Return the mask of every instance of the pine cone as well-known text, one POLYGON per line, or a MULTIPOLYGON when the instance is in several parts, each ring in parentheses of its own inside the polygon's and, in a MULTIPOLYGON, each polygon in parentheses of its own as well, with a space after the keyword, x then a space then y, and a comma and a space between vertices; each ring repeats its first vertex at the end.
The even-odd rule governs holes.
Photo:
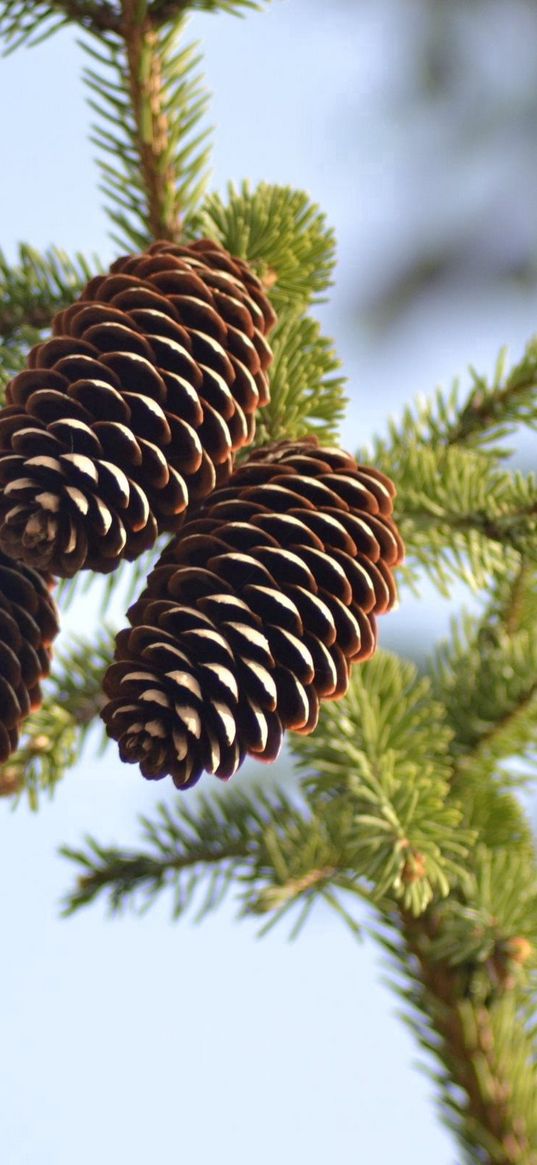
POLYGON ((56 606, 49 592, 50 582, 32 569, 16 563, 0 551, 0 764, 4 763, 17 746, 20 726, 25 717, 40 706, 42 699, 40 682, 49 674, 52 642, 59 629, 56 606))
POLYGON ((392 608, 397 596, 391 569, 402 560, 403 544, 391 518, 394 487, 380 471, 357 465, 351 456, 336 449, 319 448, 314 437, 293 443, 288 440, 256 451, 232 476, 228 485, 217 490, 165 551, 129 615, 131 626, 117 636, 116 659, 106 674, 104 687, 109 700, 102 713, 109 735, 118 740, 122 760, 139 763, 144 777, 157 779, 169 774, 180 789, 193 785, 205 769, 226 780, 250 753, 267 762, 276 759, 286 728, 307 734, 316 727, 321 699, 339 699, 348 688, 350 663, 370 658, 376 648, 376 616, 392 608))
POLYGON ((0 543, 5 552, 33 567, 68 578, 84 567, 103 572, 113 571, 121 557, 131 560, 153 544, 158 532, 179 530, 188 502, 202 499, 230 476, 233 453, 253 438, 256 408, 268 401, 266 370, 272 358, 265 336, 276 320, 260 282, 242 260, 233 258, 217 244, 203 238, 189 247, 159 241, 142 254, 120 258, 106 275, 92 278, 78 301, 54 317, 52 338, 31 350, 28 368, 13 379, 7 389, 7 407, 0 412, 0 543))

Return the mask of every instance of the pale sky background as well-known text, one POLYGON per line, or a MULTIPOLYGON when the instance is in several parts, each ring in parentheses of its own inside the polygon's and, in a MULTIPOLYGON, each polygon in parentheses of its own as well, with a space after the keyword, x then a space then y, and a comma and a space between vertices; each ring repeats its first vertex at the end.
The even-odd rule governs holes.
MULTIPOLYGON (((0 804, 2 895, 1 907, 0 1138, 4 1165, 144 1165, 148 1162, 233 1165, 351 1161, 384 1165, 457 1165, 459 1153, 435 1117, 431 1084, 411 1067, 419 1055, 412 1038, 396 1016, 397 999, 383 984, 382 959, 369 938, 359 945, 327 907, 319 906, 295 944, 288 943, 285 924, 258 942, 254 923, 235 922, 230 902, 196 928, 187 919, 173 924, 165 894, 147 916, 109 920, 101 903, 64 922, 57 905, 72 876, 56 849, 91 832, 104 842, 136 843, 136 815, 176 796, 171 785, 144 783, 135 768, 120 766, 112 748, 98 761, 89 745, 80 763, 37 814, 0 804)), ((464 215, 477 232, 487 207, 494 239, 501 241, 507 207, 506 162, 483 144, 478 154, 458 157, 449 110, 419 111, 404 92, 404 67, 416 34, 419 4, 386 0, 325 4, 311 0, 276 0, 269 10, 240 22, 229 17, 193 17, 190 30, 203 39, 215 121, 214 186, 222 190, 228 178, 277 181, 306 188, 325 210, 339 237, 338 283, 322 317, 344 357, 352 398, 342 442, 352 449, 410 396, 447 382, 470 362, 490 373, 500 344, 508 342, 516 356, 537 326, 536 296, 522 286, 470 281, 429 290, 381 332, 365 326, 359 312, 397 257, 404 263, 422 236, 449 238, 464 215)), ((18 239, 113 257, 87 134, 89 120, 79 76, 82 54, 66 32, 40 47, 0 62, 2 125, 1 244, 11 256, 18 239)), ((517 86, 529 59, 523 4, 492 4, 481 47, 489 82, 508 51, 511 70, 502 70, 502 85, 517 86), (506 8, 518 12, 519 24, 504 25, 506 8)), ((384 646, 415 639, 416 600, 405 599, 380 632, 384 646)), ((444 630, 451 607, 427 600, 419 611, 422 636, 427 643, 444 630)), ((83 599, 68 615, 67 626, 88 629, 95 616, 95 602, 83 599)), ((267 771, 251 764, 241 780, 267 771)), ((205 777, 204 792, 217 784, 205 777)), ((284 781, 287 761, 277 769, 284 781)))

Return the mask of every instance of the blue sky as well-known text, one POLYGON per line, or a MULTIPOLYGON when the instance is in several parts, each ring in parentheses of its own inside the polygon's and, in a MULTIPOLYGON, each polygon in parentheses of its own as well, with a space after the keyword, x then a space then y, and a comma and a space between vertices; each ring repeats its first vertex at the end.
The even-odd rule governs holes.
MULTIPOLYGON (((81 762, 38 814, 0 804, 3 957, 0 965, 2 1138, 5 1165, 144 1164, 150 1159, 243 1165, 298 1161, 322 1165, 329 1159, 404 1165, 454 1165, 457 1152, 434 1115, 431 1085, 411 1067, 418 1053, 411 1037, 395 1016, 396 998, 383 984, 380 957, 370 939, 358 944, 326 907, 319 907, 294 945, 280 928, 258 942, 254 924, 234 922, 231 903, 196 928, 188 920, 173 924, 165 897, 149 915, 109 920, 100 905, 69 921, 59 920, 58 903, 71 874, 56 852, 62 842, 75 845, 86 831, 104 840, 134 844, 137 816, 174 792, 163 783, 157 789, 117 762, 112 748, 98 761, 89 745, 81 762)), ((395 1, 324 5, 307 0, 276 0, 269 11, 240 22, 227 17, 192 19, 192 33, 203 38, 216 127, 213 186, 248 176, 308 188, 338 230, 340 259, 333 299, 322 311, 326 327, 335 335, 351 380, 351 403, 343 437, 349 447, 361 442, 415 391, 428 391, 472 362, 490 371, 500 342, 510 342, 516 353, 535 328, 535 306, 521 293, 492 291, 478 302, 466 290, 448 304, 438 295, 418 304, 379 341, 361 325, 355 310, 357 295, 398 247, 404 250, 411 186, 404 181, 414 157, 421 166, 433 128, 388 117, 383 97, 414 30, 395 1)), ((68 33, 0 63, 0 106, 9 113, 2 137, 6 170, 0 194, 2 246, 12 255, 17 239, 114 256, 99 198, 74 36, 68 33)), ((453 190, 446 168, 443 184, 441 138, 423 195, 423 217, 431 216, 436 191, 444 189, 446 216, 453 190)), ((417 601, 405 599, 401 611, 385 622, 383 644, 404 640, 417 614, 417 601)), ((428 599, 420 609, 423 636, 431 637, 445 627, 450 608, 428 599)), ((91 597, 70 610, 66 626, 79 628, 97 617, 91 597)), ((260 775, 251 764, 241 779, 260 775)))

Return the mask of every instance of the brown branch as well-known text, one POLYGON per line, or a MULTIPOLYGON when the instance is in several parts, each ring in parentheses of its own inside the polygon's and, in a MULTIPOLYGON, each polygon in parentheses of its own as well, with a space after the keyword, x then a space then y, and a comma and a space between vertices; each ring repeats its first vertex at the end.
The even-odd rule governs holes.
MULTIPOLYGON (((530 946, 521 935, 505 938, 484 968, 490 975, 491 989, 490 998, 476 1000, 471 995, 468 967, 450 964, 447 959, 435 957, 433 944, 441 935, 441 919, 433 905, 417 918, 397 906, 396 924, 404 944, 402 958, 418 984, 417 1004, 439 1040, 435 1050, 446 1069, 447 1083, 465 1094, 466 1102, 457 1106, 463 1123, 460 1132, 480 1152, 479 1161, 486 1165, 537 1165, 537 1145, 531 1144, 524 1116, 518 1111, 511 1084, 504 1071, 494 1032, 493 1010, 502 994, 514 988, 516 981, 512 973, 513 963, 521 965, 529 958, 530 946), (505 958, 506 948, 511 959, 511 966, 505 958)), ((457 760, 454 779, 490 741, 507 727, 533 700, 537 691, 537 679, 516 705, 472 741, 466 743, 465 754, 457 760)), ((529 568, 523 562, 513 579, 510 597, 502 613, 502 623, 508 636, 518 632, 529 568)), ((533 1066, 528 1057, 527 1071, 533 1071, 533 1066)), ((513 1047, 517 1042, 517 1032, 513 1031, 513 1047)))
POLYGON ((160 25, 173 21, 186 12, 186 10, 190 7, 189 0, 163 0, 163 2, 151 3, 150 8, 151 12, 156 22, 160 25))
POLYGON ((511 636, 519 629, 524 607, 527 586, 531 579, 531 571, 527 562, 522 559, 512 585, 509 599, 502 613, 502 619, 506 633, 511 636))
POLYGON ((291 878, 282 884, 270 886, 260 892, 259 896, 253 908, 254 912, 262 913, 279 908, 296 900, 304 894, 321 888, 343 872, 344 866, 327 865, 309 870, 304 874, 296 878, 291 878))
POLYGON ((537 695, 537 677, 535 681, 518 701, 515 706, 506 711, 500 719, 491 724, 475 738, 472 748, 472 755, 464 758, 469 764, 474 757, 480 754, 486 746, 498 736, 528 710, 537 695))
POLYGON ((0 308, 0 339, 2 343, 7 343, 23 326, 41 330, 46 328, 50 325, 52 316, 59 306, 59 302, 53 309, 50 305, 41 305, 36 302, 30 305, 27 304, 19 308, 9 303, 0 308))
POLYGON ((525 393, 533 387, 537 387, 537 383, 534 370, 530 370, 527 375, 514 383, 510 383, 492 393, 475 392, 468 403, 457 421, 448 433, 446 439, 446 445, 459 444, 470 438, 476 433, 501 422, 504 409, 512 401, 516 401, 517 396, 525 393))
MULTIPOLYGON (((111 907, 117 909, 134 890, 163 884, 166 878, 194 868, 199 865, 206 867, 244 859, 248 853, 243 841, 223 846, 217 852, 200 843, 199 847, 190 849, 188 853, 180 854, 173 858, 167 853, 160 859, 147 854, 140 854, 116 851, 99 851, 100 864, 92 863, 89 873, 78 876, 76 888, 66 901, 64 913, 69 914, 93 900, 103 891, 110 891, 111 907)), ((64 846, 61 852, 69 858, 80 861, 82 855, 64 846)))
POLYGON ((492 722, 472 739, 465 742, 465 751, 456 756, 451 786, 453 792, 460 792, 461 782, 472 766, 473 761, 487 751, 488 747, 522 715, 524 715, 535 701, 537 696, 537 678, 519 698, 516 704, 510 708, 498 719, 492 722))
POLYGON ((438 1052, 454 1085, 463 1090, 467 1098, 464 1134, 488 1154, 479 1158, 485 1165, 537 1165, 537 1149, 530 1144, 524 1119, 517 1111, 509 1080, 505 1076, 497 1051, 491 1016, 492 1003, 486 1004, 465 999, 464 974, 460 967, 451 966, 446 960, 434 960, 430 950, 438 925, 433 911, 429 911, 417 919, 403 913, 401 932, 408 952, 415 962, 417 979, 422 989, 421 1005, 441 1041, 438 1052), (484 1138, 479 1137, 479 1127, 484 1131, 484 1138), (488 1087, 482 1086, 485 1075, 488 1087), (472 1022, 468 1022, 468 1010, 472 1022), (497 1144, 497 1151, 491 1146, 497 1144))
POLYGON ((173 165, 164 163, 169 143, 169 125, 166 111, 157 32, 151 19, 147 17, 142 23, 136 17, 136 0, 123 0, 123 13, 122 34, 125 41, 128 70, 128 79, 136 131, 136 141, 140 162, 140 168, 147 196, 148 210, 148 225, 154 239, 178 240, 180 232, 180 219, 175 197, 175 173, 173 165))
POLYGON ((467 514, 458 514, 445 512, 441 514, 419 509, 413 511, 411 507, 407 505, 404 512, 404 518, 423 529, 430 526, 436 529, 440 526, 465 533, 472 530, 476 530, 492 541, 509 544, 510 525, 524 522, 525 519, 530 519, 537 514, 537 502, 532 501, 526 506, 500 514, 494 520, 481 511, 467 514))
POLYGON ((121 25, 121 18, 119 12, 115 12, 109 4, 95 0, 58 0, 52 6, 63 11, 70 20, 79 24, 94 32, 111 32, 119 34, 121 25))

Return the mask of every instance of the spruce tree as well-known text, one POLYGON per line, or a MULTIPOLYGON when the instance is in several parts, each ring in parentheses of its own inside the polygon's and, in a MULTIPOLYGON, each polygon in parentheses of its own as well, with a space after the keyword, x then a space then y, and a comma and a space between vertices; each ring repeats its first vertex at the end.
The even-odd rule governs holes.
MULTIPOLYGON (((450 637, 419 665, 381 649, 352 668, 348 693, 339 701, 322 703, 316 731, 286 736, 300 780, 288 789, 260 780, 222 787, 205 775, 200 792, 177 794, 167 787, 155 819, 143 818, 139 850, 122 850, 94 837, 65 853, 77 871, 64 905, 66 915, 102 898, 116 912, 129 903, 146 906, 168 890, 176 918, 186 912, 200 884, 206 889, 202 914, 216 908, 226 893, 236 893, 240 915, 258 915, 264 930, 288 913, 296 934, 320 898, 356 929, 355 900, 368 902, 416 1037, 433 1062, 441 1109, 466 1160, 491 1165, 537 1165, 537 1098, 535 1056, 537 936, 537 867, 531 827, 517 790, 534 768, 537 733, 537 479, 509 468, 507 443, 520 426, 535 427, 537 419, 537 343, 532 340, 514 365, 501 353, 492 379, 476 373, 466 394, 457 387, 415 404, 356 458, 396 484, 394 514, 407 554, 396 570, 402 600, 428 580, 447 598, 460 582, 480 595, 479 614, 454 614, 450 637)), ((199 50, 185 35, 187 9, 243 15, 264 5, 244 0, 79 0, 5 0, 0 6, 0 34, 8 52, 37 43, 68 23, 77 26, 88 58, 85 71, 106 208, 118 256, 146 253, 157 241, 201 262, 195 241, 204 238, 234 259, 233 275, 267 308, 260 334, 272 350, 270 401, 260 404, 253 449, 312 438, 334 446, 345 405, 344 381, 333 345, 315 318, 315 304, 329 292, 336 244, 322 212, 304 192, 270 184, 230 186, 224 194, 207 193, 209 142, 199 50)), ((40 707, 21 706, 21 741, 0 769, 1 793, 37 800, 66 776, 106 702, 102 682, 114 656, 114 627, 78 638, 56 653, 40 707)), ((60 360, 65 350, 47 348, 53 316, 76 334, 76 302, 87 286, 101 288, 107 273, 93 255, 39 252, 24 244, 14 264, 0 255, 0 374, 10 402, 0 417, 0 430, 9 437, 15 423, 10 384, 27 387, 27 353, 37 344, 60 360)), ((172 529, 159 518, 135 560, 108 574, 107 593, 138 596, 172 529)), ((58 587, 58 605, 82 603, 93 572, 64 571, 74 576, 58 587)), ((19 642, 5 602, 0 646, 9 660, 19 642)), ((250 431, 233 443, 240 473, 252 451, 250 431)), ((41 680, 48 669, 52 631, 42 644, 41 680)), ((211 445, 213 469, 232 455, 211 445)), ((17 742, 3 707, 7 751, 17 742)), ((210 468, 201 498, 220 485, 210 468)))

